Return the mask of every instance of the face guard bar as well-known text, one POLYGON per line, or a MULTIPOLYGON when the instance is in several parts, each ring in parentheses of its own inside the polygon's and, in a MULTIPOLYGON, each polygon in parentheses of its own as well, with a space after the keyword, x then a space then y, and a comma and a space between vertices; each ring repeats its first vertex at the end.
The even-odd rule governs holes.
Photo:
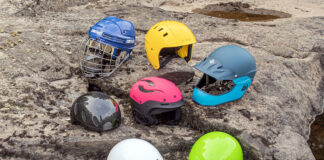
POLYGON ((84 49, 84 54, 80 62, 80 65, 82 70, 84 74, 87 78, 98 78, 107 77, 109 76, 117 70, 120 66, 122 64, 129 58, 129 54, 128 51, 122 50, 123 49, 113 47, 94 40, 92 39, 88 39, 84 49))

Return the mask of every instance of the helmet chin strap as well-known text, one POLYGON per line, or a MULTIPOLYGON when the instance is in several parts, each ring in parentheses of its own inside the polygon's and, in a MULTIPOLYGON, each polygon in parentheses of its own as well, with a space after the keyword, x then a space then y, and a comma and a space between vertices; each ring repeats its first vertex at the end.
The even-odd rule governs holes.
POLYGON ((206 85, 205 83, 206 87, 208 87, 209 83, 209 77, 206 73, 206 85))

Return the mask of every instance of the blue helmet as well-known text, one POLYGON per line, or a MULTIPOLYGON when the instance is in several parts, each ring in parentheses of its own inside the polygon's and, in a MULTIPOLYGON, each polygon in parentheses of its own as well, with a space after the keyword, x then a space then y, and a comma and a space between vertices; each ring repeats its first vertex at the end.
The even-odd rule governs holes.
POLYGON ((88 38, 85 44, 84 52, 84 56, 80 63, 82 69, 86 77, 91 78, 103 77, 107 77, 113 73, 124 61, 128 59, 135 45, 135 29, 133 23, 129 21, 123 20, 113 16, 107 17, 101 20, 94 25, 90 27, 88 34, 88 38))
POLYGON ((205 74, 203 76, 197 84, 193 92, 193 100, 201 105, 206 106, 215 106, 224 103, 236 100, 242 97, 252 82, 256 73, 257 69, 254 57, 245 49, 238 46, 232 45, 227 45, 216 49, 206 58, 202 61, 194 66, 194 67, 205 74), (225 81, 231 81, 234 85, 228 92, 220 94, 214 95, 208 93, 202 89, 211 84, 215 83, 220 80, 225 81))

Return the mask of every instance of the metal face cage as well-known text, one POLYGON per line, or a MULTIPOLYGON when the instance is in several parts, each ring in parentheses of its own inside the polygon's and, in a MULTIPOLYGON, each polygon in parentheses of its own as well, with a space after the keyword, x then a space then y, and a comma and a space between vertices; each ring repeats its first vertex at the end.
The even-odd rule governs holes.
POLYGON ((107 77, 111 75, 124 61, 128 59, 129 55, 127 52, 119 48, 116 48, 106 44, 104 44, 95 40, 91 39, 87 39, 87 41, 84 49, 84 53, 82 58, 80 62, 80 65, 85 77, 90 78, 98 78, 107 77))

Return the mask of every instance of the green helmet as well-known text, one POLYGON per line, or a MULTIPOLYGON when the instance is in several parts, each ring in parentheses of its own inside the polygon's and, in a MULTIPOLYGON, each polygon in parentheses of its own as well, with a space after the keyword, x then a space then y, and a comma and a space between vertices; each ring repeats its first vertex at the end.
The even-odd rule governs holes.
POLYGON ((243 153, 240 145, 238 141, 232 136, 226 133, 217 131, 215 132, 211 132, 204 135, 197 140, 193 146, 190 152, 188 160, 243 160, 243 153))

